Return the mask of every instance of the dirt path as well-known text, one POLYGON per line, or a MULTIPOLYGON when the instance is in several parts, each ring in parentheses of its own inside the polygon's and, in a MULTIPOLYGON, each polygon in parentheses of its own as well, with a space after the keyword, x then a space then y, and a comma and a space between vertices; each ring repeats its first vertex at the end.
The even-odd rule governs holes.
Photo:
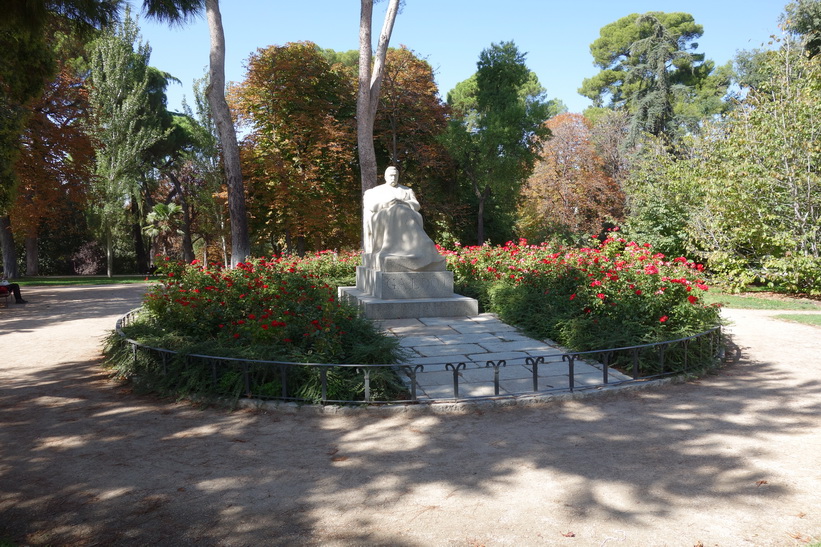
POLYGON ((0 537, 22 545, 427 545, 734 546, 800 545, 821 538, 821 329, 767 319, 766 313, 729 310, 740 361, 698 382, 579 400, 505 409, 476 409, 460 414, 359 412, 342 414, 226 412, 138 396, 108 380, 99 367, 99 340, 118 316, 139 302, 140 286, 26 289, 29 305, 0 309, 0 537))

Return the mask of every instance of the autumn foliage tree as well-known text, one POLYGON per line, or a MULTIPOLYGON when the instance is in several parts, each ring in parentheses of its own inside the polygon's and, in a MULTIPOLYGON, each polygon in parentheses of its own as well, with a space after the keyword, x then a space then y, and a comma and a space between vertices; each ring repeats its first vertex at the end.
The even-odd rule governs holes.
POLYGON ((383 169, 389 165, 398 166, 403 183, 414 186, 424 209, 428 233, 436 232, 436 225, 453 223, 455 213, 464 206, 459 204, 452 183, 453 162, 439 137, 447 130, 449 109, 440 98, 432 67, 428 62, 416 56, 414 52, 404 47, 389 49, 386 57, 379 108, 374 123, 374 141, 376 148, 377 162, 383 169))
POLYGON ((17 196, 11 216, 16 231, 24 236, 26 248, 26 275, 39 275, 38 233, 45 227, 62 231, 72 229, 73 223, 68 221, 71 215, 85 206, 90 179, 93 175, 94 148, 86 130, 88 111, 88 94, 78 78, 72 76, 68 70, 63 69, 46 87, 44 93, 31 109, 31 117, 21 139, 21 153, 16 164, 16 171, 19 181, 17 196))
POLYGON ((573 240, 599 232, 610 223, 621 219, 624 205, 624 196, 619 187, 607 173, 604 163, 591 139, 591 123, 581 114, 561 114, 550 119, 546 124, 553 136, 543 144, 542 152, 532 174, 522 189, 522 199, 519 209, 519 232, 526 238, 542 241, 553 239, 573 240))
POLYGON ((315 44, 307 41, 260 49, 249 58, 247 78, 233 91, 234 101, 244 123, 248 124, 250 132, 243 145, 243 169, 248 180, 249 206, 257 242, 276 248, 283 244, 288 250, 300 252, 307 248, 336 247, 355 244, 359 236, 359 190, 355 174, 355 136, 354 115, 356 104, 354 83, 345 67, 331 65, 315 44))

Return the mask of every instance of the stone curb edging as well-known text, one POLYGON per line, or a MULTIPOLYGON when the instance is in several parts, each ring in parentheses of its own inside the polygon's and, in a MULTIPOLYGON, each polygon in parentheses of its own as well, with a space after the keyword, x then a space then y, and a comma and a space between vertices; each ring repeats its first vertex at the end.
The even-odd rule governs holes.
POLYGON ((267 401, 256 399, 241 399, 237 401, 236 408, 241 409, 268 412, 280 412, 284 414, 307 413, 332 415, 362 413, 379 416, 391 416, 401 414, 460 414, 489 409, 493 410, 506 408, 534 406, 588 398, 609 396, 622 392, 630 392, 657 388, 666 385, 686 382, 687 378, 680 376, 668 378, 644 381, 633 381, 611 386, 597 386, 586 388, 580 388, 572 392, 532 394, 485 398, 467 399, 402 404, 342 405, 327 405, 277 401, 267 401))

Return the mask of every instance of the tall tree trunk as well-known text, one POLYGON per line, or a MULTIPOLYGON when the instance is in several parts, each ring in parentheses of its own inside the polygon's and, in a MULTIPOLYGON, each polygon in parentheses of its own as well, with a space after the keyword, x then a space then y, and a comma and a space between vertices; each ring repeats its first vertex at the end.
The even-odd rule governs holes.
POLYGON ((486 202, 490 192, 489 186, 486 186, 482 192, 475 192, 478 199, 477 226, 477 245, 481 246, 485 243, 484 224, 484 210, 486 202))
POLYGON ((376 58, 372 66, 372 24, 373 0, 361 0, 361 7, 359 37, 359 68, 357 110, 357 140, 361 180, 361 194, 377 185, 377 168, 373 136, 374 119, 377 111, 386 55, 400 0, 390 0, 376 52, 376 58))
POLYGON ((373 127, 379 101, 379 96, 384 70, 385 59, 400 0, 390 0, 376 52, 376 59, 372 59, 372 22, 373 0, 361 0, 360 28, 359 33, 359 68, 357 110, 357 139, 361 178, 362 193, 376 186, 377 182, 377 169, 373 137, 373 127))
POLYGON ((15 247, 13 234, 11 228, 11 223, 9 215, 0 216, 0 247, 2 247, 3 263, 3 272, 9 279, 18 277, 16 248, 15 247))
POLYGON ((138 273, 145 273, 149 270, 149 265, 152 259, 151 253, 146 248, 141 227, 138 222, 132 223, 132 234, 134 242, 135 256, 138 273))
POLYGON ((26 276, 39 276, 39 261, 38 238, 35 230, 31 230, 29 234, 25 238, 26 266, 26 276))
POLYGON ((477 221, 477 245, 482 246, 484 243, 484 211, 485 199, 483 195, 479 200, 478 204, 477 221))
POLYGON ((191 234, 191 216, 189 207, 186 200, 181 201, 183 209, 182 243, 183 260, 188 263, 192 262, 195 258, 192 235, 191 234))
POLYGON ((250 253, 250 243, 243 181, 241 171, 237 137, 228 105, 225 99, 225 40, 218 0, 206 0, 206 12, 211 39, 209 84, 206 92, 212 111, 223 154, 224 166, 227 182, 228 206, 230 217, 232 246, 231 251, 231 266, 244 261, 250 253))
POLYGON ((105 231, 106 247, 106 267, 107 275, 110 279, 113 275, 113 265, 114 259, 113 238, 112 229, 109 222, 106 221, 105 231))
POLYGON ((179 180, 173 173, 169 173, 168 175, 179 196, 183 216, 182 237, 182 243, 183 261, 190 263, 195 259, 191 229, 191 213, 189 204, 182 186, 179 180))
POLYGON ((371 93, 372 55, 372 22, 373 0, 362 0, 361 7, 359 37, 359 65, 357 111, 357 140, 360 169, 362 195, 366 191, 376 186, 377 178, 377 170, 373 140, 373 120, 369 118, 371 93))
MULTIPOLYGON (((143 231, 139 220, 140 218, 139 208, 134 200, 132 200, 131 210, 134 220, 132 224, 132 235, 134 242, 134 247, 138 273, 147 273, 153 257, 150 251, 146 249, 143 231)), ((154 204, 148 204, 149 211, 154 204)))

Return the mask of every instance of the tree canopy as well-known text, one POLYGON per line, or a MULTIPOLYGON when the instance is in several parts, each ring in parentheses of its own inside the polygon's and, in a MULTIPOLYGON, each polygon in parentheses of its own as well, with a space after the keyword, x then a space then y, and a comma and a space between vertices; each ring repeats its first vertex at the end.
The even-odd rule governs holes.
POLYGON ((550 117, 552 105, 546 100, 544 89, 538 84, 538 80, 525 64, 525 54, 521 53, 512 41, 492 45, 480 54, 475 76, 459 85, 447 99, 454 113, 445 138, 448 150, 457 163, 462 179, 470 189, 476 203, 477 218, 476 227, 477 243, 485 243, 485 209, 490 202, 498 208, 493 214, 498 218, 508 215, 508 231, 512 226, 512 216, 520 186, 529 175, 538 154, 538 139, 550 134, 543 122, 550 117))

